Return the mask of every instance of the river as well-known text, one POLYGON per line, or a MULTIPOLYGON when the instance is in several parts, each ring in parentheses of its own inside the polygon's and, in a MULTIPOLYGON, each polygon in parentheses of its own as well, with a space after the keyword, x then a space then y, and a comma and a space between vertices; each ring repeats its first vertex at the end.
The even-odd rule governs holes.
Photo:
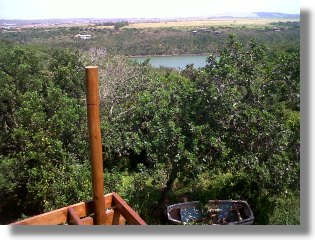
POLYGON ((188 64, 194 64, 195 68, 204 67, 206 64, 206 59, 209 57, 206 55, 182 55, 178 56, 156 56, 136 57, 132 57, 131 59, 135 60, 142 63, 143 62, 148 58, 150 59, 150 64, 154 67, 158 67, 162 66, 180 69, 184 69, 188 64))

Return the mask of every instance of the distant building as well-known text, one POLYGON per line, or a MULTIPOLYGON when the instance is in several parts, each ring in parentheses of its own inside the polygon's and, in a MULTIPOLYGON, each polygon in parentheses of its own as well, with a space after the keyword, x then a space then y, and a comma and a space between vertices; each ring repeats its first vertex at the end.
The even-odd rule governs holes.
POLYGON ((197 31, 200 32, 210 32, 210 29, 206 28, 197 28, 197 31))
POLYGON ((275 27, 274 26, 273 31, 278 32, 282 31, 280 29, 280 28, 275 27))
POLYGON ((196 30, 190 31, 193 32, 191 33, 195 35, 195 33, 196 35, 198 31, 196 30))
POLYGON ((198 33, 206 32, 210 32, 210 29, 208 28, 197 28, 193 30, 188 31, 190 32, 194 35, 198 33))
POLYGON ((78 38, 79 37, 81 39, 91 39, 92 36, 89 34, 79 34, 74 37, 78 38))

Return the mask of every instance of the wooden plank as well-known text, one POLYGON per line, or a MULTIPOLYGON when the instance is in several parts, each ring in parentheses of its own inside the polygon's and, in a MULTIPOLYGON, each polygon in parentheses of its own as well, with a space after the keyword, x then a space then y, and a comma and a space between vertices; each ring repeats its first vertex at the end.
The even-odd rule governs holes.
POLYGON ((125 221, 126 221, 124 217, 119 213, 119 211, 114 208, 113 209, 107 210, 106 211, 106 216, 104 224, 107 225, 125 225, 125 221))
POLYGON ((112 202, 113 197, 113 193, 108 193, 110 194, 106 194, 104 197, 105 201, 105 209, 111 208, 113 205, 113 200, 112 202))
POLYGON ((91 199, 90 201, 82 202, 83 203, 82 205, 78 205, 78 207, 76 204, 71 206, 68 206, 68 208, 73 208, 76 213, 80 218, 88 215, 92 213, 93 209, 93 202, 91 199))
POLYGON ((106 216, 105 218, 104 225, 112 225, 113 220, 114 210, 112 209, 108 210, 106 210, 106 216))
POLYGON ((84 216, 87 212, 87 208, 91 207, 92 203, 90 200, 88 203, 83 202, 73 205, 55 210, 45 213, 19 221, 11 224, 14 225, 54 225, 63 224, 67 222, 68 211, 69 207, 72 207, 77 213, 80 218, 82 214, 84 216))
MULTIPOLYGON (((63 224, 67 222, 68 209, 72 207, 77 214, 79 218, 81 218, 89 215, 94 212, 93 211, 93 201, 89 201, 85 202, 82 202, 62 208, 45 213, 32 217, 19 221, 10 224, 13 225, 54 225, 63 224)), ((108 194, 107 193, 104 197, 105 205, 106 208, 110 208, 112 205, 112 193, 108 194)))
MULTIPOLYGON (((123 225, 125 224, 125 220, 123 216, 117 211, 115 211, 112 209, 108 210, 107 210, 105 214, 106 214, 105 220, 104 224, 107 225, 123 225)), ((83 225, 93 225, 93 218, 91 217, 87 217, 80 219, 83 225)))
POLYGON ((81 222, 80 218, 74 210, 74 209, 70 207, 69 209, 68 207, 68 223, 74 225, 82 225, 82 220, 81 222))
POLYGON ((117 194, 115 193, 111 193, 113 194, 113 202, 115 206, 115 210, 118 209, 119 213, 125 218, 128 224, 137 225, 147 225, 141 217, 117 194))
MULTIPOLYGON (((69 208, 72 208, 79 218, 84 218, 80 221, 85 225, 93 224, 93 217, 86 217, 93 213, 93 201, 88 201, 86 202, 82 202, 62 208, 42 214, 19 221, 13 223, 10 225, 54 225, 63 224, 67 223, 67 219, 69 208)), ((104 223, 108 225, 117 225, 115 224, 123 225, 126 221, 131 224, 136 224, 147 225, 136 212, 116 193, 111 193, 104 196, 104 200, 106 209, 114 207, 113 209, 106 212, 105 217, 104 223)))
POLYGON ((115 210, 117 211, 114 211, 112 222, 112 225, 125 225, 126 219, 122 216, 123 215, 118 212, 120 211, 115 210))
POLYGON ((93 225, 93 221, 94 222, 92 217, 88 217, 90 216, 83 218, 81 219, 82 225, 93 225))

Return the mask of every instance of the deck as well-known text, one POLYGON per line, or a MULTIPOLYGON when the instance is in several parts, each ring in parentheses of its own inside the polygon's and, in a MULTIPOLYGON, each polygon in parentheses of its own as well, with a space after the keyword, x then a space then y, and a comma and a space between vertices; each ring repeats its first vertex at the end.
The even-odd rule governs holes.
MULTIPOLYGON (((94 225, 93 212, 93 200, 85 202, 82 202, 45 213, 19 221, 13 223, 10 225, 94 225)), ((116 193, 114 192, 104 196, 105 207, 105 211, 103 221, 103 225, 146 225, 143 219, 116 193)))

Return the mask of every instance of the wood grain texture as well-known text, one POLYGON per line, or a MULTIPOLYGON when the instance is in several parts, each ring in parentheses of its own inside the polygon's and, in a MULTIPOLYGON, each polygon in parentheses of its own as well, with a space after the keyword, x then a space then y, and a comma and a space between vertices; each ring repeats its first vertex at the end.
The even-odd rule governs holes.
POLYGON ((68 223, 74 225, 83 225, 82 221, 81 221, 79 216, 78 215, 74 210, 74 209, 70 207, 69 209, 68 207, 68 223))
POLYGON ((98 74, 98 67, 94 66, 90 66, 85 68, 86 76, 86 87, 87 91, 86 95, 87 99, 87 112, 88 118, 89 140, 90 152, 92 171, 92 180, 94 208, 94 225, 101 225, 105 222, 104 189, 103 166, 102 146, 101 131, 100 124, 99 101, 98 74))
POLYGON ((113 193, 113 200, 115 207, 116 208, 117 208, 119 213, 125 218, 128 224, 135 225, 147 225, 141 217, 124 201, 117 193, 113 193))
MULTIPOLYGON (((50 225, 73 224, 77 224, 71 222, 71 217, 69 217, 69 208, 73 216, 75 216, 77 223, 81 225, 94 225, 93 212, 93 200, 90 201, 82 202, 62 208, 45 213, 32 217, 19 221, 13 223, 10 225, 50 225)), ((104 205, 107 210, 103 212, 105 217, 102 224, 107 225, 125 225, 126 223, 136 225, 146 225, 142 218, 116 193, 112 193, 104 195, 104 205)))

